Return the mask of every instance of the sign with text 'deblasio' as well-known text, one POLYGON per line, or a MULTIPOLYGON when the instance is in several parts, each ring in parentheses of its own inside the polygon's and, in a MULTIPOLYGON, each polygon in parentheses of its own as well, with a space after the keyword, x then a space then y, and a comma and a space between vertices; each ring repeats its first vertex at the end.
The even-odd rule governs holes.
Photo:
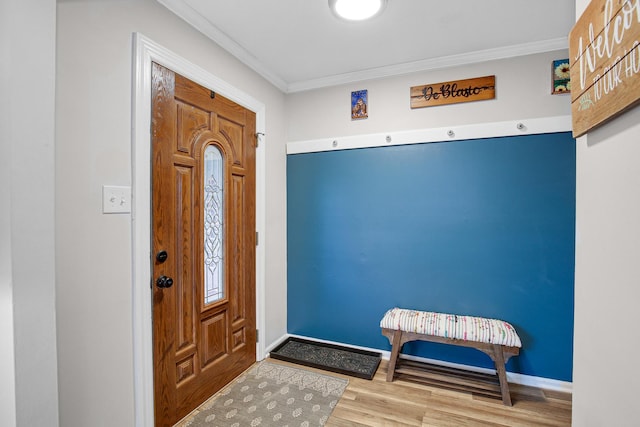
POLYGON ((495 75, 477 78, 437 83, 411 87, 410 90, 410 105, 412 109, 433 106, 459 103, 491 99, 495 99, 495 75))
POLYGON ((640 98, 640 0, 593 0, 588 6, 571 31, 569 37, 572 116, 573 137, 577 137, 615 117, 636 104, 640 98))

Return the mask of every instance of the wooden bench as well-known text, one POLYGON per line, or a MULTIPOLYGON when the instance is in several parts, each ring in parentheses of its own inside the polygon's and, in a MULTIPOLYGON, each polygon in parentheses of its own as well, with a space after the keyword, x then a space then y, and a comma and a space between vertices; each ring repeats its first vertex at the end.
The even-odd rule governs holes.
POLYGON ((394 308, 387 312, 380 323, 382 334, 388 338, 392 346, 386 381, 392 382, 396 374, 404 374, 429 384, 440 385, 457 390, 465 390, 487 395, 501 397, 504 405, 512 405, 506 374, 505 365, 511 356, 519 355, 521 341, 512 325, 501 320, 394 308), (495 383, 495 375, 490 376, 483 374, 414 362, 398 358, 404 343, 417 340, 448 344, 474 348, 486 353, 494 362, 498 381, 495 383), (465 371, 467 375, 459 374, 465 371), (492 388, 491 382, 496 386, 492 388))

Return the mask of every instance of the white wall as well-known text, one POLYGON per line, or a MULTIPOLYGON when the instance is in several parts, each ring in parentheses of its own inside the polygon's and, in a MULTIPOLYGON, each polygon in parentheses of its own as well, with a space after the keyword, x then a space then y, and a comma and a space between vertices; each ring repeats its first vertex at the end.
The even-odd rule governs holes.
POLYGON ((0 423, 4 426, 58 426, 56 332, 55 311, 54 216, 54 115, 55 67, 55 0, 10 0, 2 2, 0 9, 0 50, 2 101, 0 108, 0 136, 2 152, 0 166, 0 308, 0 423))
POLYGON ((131 215, 105 215, 101 213, 101 193, 103 184, 131 185, 131 134, 132 32, 138 32, 246 93, 266 105, 266 236, 261 236, 261 241, 266 243, 266 330, 261 333, 268 345, 286 332, 285 166, 284 95, 216 45, 153 0, 117 0, 113 1, 66 1, 58 3, 56 161, 57 301, 60 390, 60 424, 67 426, 130 426, 134 424, 132 323, 131 215))
MULTIPOLYGON (((640 354, 640 344, 636 327, 640 322, 640 289, 638 285, 640 276, 640 197, 638 197, 640 185, 640 143, 640 108, 636 107, 622 116, 577 140, 577 210, 575 315, 574 348, 573 424, 577 426, 634 426, 638 424, 636 411, 637 397, 640 393, 640 372, 634 368, 635 355, 640 354)), ((577 0, 575 16, 579 17, 589 1, 577 0)))
POLYGON ((638 165, 640 161, 640 109, 636 108, 613 122, 588 134, 577 141, 577 219, 574 360, 573 420, 575 426, 626 426, 637 425, 635 407, 640 390, 640 374, 633 366, 633 361, 640 350, 636 325, 640 324, 640 311, 637 306, 640 299, 640 220, 640 169, 638 165))
POLYGON ((288 141, 295 141, 418 129, 425 129, 470 124, 496 122, 521 119, 570 115, 570 100, 568 95, 551 95, 551 61, 568 57, 568 50, 554 52, 496 61, 375 80, 292 94, 287 97, 288 141), (433 83, 478 77, 496 75, 496 99, 461 104, 414 109, 410 108, 410 87, 433 83), (369 104, 369 119, 352 121, 350 117, 350 92, 368 88, 369 104))
MULTIPOLYGON (((3 153, 0 157, 0 182, 10 185, 0 185, 0 214, 0 425, 11 426, 16 426, 15 380, 13 318, 13 291, 11 237, 11 195, 12 191, 11 178, 12 158, 11 103, 7 101, 0 103, 0 149, 3 153)), ((12 70, 10 58, 12 47, 10 41, 11 27, 9 17, 14 5, 10 2, 0 2, 0 93, 7 93, 11 88, 12 70)))

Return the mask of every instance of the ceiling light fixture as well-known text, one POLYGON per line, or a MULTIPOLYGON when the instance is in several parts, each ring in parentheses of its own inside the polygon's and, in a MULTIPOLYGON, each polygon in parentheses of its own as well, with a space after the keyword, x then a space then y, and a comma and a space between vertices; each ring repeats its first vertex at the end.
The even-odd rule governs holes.
POLYGON ((329 6, 333 13, 340 18, 350 21, 361 21, 372 18, 382 12, 387 3, 387 0, 328 0, 329 6))

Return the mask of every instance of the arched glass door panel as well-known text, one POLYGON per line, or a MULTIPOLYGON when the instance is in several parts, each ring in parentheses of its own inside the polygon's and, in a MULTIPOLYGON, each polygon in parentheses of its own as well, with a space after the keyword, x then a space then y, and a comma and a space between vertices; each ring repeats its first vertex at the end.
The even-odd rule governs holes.
POLYGON ((204 280, 204 304, 210 304, 225 298, 224 274, 224 173, 223 156, 218 147, 210 145, 205 148, 204 161, 204 280))

